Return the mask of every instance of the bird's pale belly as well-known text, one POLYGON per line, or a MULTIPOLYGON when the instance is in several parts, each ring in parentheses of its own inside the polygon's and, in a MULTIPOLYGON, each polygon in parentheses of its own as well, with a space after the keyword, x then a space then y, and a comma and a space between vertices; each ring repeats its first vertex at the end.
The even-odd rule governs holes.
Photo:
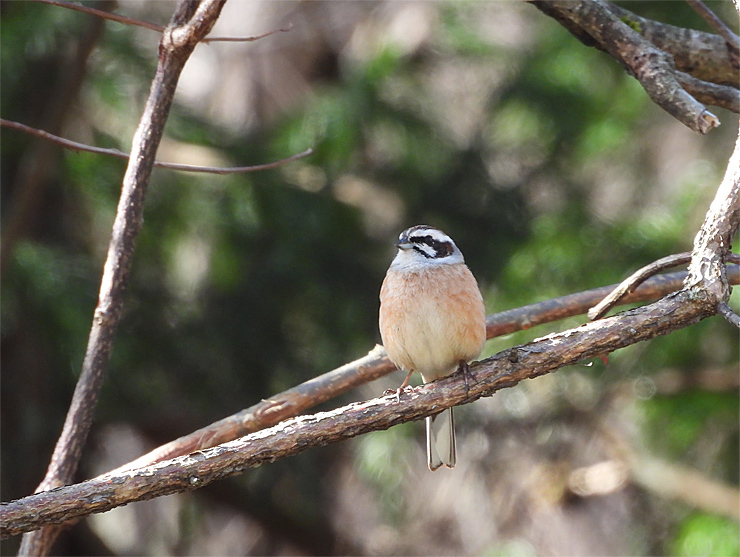
POLYGON ((404 316, 396 321, 395 325, 390 332, 394 337, 387 344, 389 358, 401 369, 419 371, 426 383, 448 375, 455 371, 461 359, 468 361, 478 356, 481 346, 480 323, 468 314, 454 319, 445 306, 427 300, 415 306, 414 311, 407 311, 404 316))

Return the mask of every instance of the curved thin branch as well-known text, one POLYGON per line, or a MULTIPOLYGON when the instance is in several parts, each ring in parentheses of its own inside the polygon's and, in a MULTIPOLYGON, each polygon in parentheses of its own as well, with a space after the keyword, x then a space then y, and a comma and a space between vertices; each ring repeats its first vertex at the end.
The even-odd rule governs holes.
POLYGON ((211 36, 204 38, 201 42, 205 43, 218 42, 252 42, 280 33, 290 32, 293 28, 293 24, 290 23, 284 27, 271 30, 256 36, 246 37, 225 37, 211 36))
POLYGON ((690 94, 700 102, 729 110, 736 113, 740 113, 740 90, 734 87, 706 82, 684 72, 676 71, 676 78, 683 88, 690 94))
MULTIPOLYGON (((220 175, 258 171, 275 168, 282 165, 311 155, 314 151, 310 148, 302 152, 277 161, 257 165, 234 167, 220 167, 202 166, 163 162, 156 161, 153 163, 155 167, 188 172, 196 172, 216 174, 220 175)), ((105 155, 128 160, 130 155, 117 149, 95 147, 69 140, 20 123, 0 118, 0 127, 6 127, 18 130, 32 135, 37 136, 71 150, 105 155)))
POLYGON ((740 329, 740 315, 734 312, 726 302, 721 302, 717 308, 717 312, 723 317, 730 323, 736 327, 740 329))
POLYGON ((63 0, 33 0, 36 2, 50 5, 84 13, 90 15, 106 20, 114 21, 122 24, 140 27, 161 33, 165 30, 164 26, 125 16, 112 12, 107 12, 72 2, 63 0))
MULTIPOLYGON (((136 26, 161 33, 165 31, 166 27, 161 25, 125 16, 121 14, 100 10, 71 2, 63 0, 33 0, 37 2, 68 9, 84 13, 107 20, 114 21, 125 25, 136 26)), ((271 30, 257 36, 245 37, 206 37, 199 41, 203 43, 216 42, 252 42, 278 33, 289 32, 293 27, 292 23, 285 27, 271 30)))
MULTIPOLYGON (((691 260, 691 253, 685 252, 665 257, 647 265, 635 272, 626 279, 606 297, 599 304, 588 310, 588 315, 589 319, 594 320, 601 318, 626 295, 650 277, 665 269, 689 263, 691 260)), ((727 260, 736 264, 740 263, 740 255, 732 254, 728 254, 727 260)))
POLYGON ((215 447, 139 469, 106 474, 79 484, 63 487, 0 505, 0 529, 4 537, 39 528, 46 524, 62 522, 136 501, 199 488, 219 479, 244 472, 246 469, 299 453, 311 447, 325 445, 435 414, 448 407, 468 403, 529 378, 540 376, 566 365, 601 356, 617 349, 685 327, 714 314, 714 307, 682 290, 652 304, 503 351, 493 357, 471 365, 474 380, 468 383, 460 373, 404 393, 398 401, 395 394, 352 404, 327 412, 288 419, 275 426, 215 447))
POLYGON ((635 289, 640 284, 650 277, 665 269, 689 263, 691 259, 691 253, 685 252, 664 257, 645 266, 632 274, 600 302, 588 311, 588 315, 589 319, 594 320, 601 318, 628 293, 635 289))

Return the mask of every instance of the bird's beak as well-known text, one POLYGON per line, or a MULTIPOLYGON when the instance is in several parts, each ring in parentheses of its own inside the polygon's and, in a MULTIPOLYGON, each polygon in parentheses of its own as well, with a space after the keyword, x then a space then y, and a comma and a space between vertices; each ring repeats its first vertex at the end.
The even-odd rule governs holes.
POLYGON ((400 238, 397 243, 396 241, 396 246, 401 250, 407 250, 412 248, 414 243, 410 242, 409 242, 407 238, 400 238))

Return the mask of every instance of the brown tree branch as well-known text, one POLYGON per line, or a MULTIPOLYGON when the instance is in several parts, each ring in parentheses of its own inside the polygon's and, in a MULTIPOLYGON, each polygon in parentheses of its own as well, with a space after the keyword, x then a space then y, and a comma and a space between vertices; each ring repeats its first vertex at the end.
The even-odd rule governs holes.
MULTIPOLYGON (((100 292, 81 372, 60 437, 57 442, 47 473, 37 491, 44 491, 70 483, 77 468, 88 433, 111 352, 114 333, 121 315, 123 296, 128 280, 135 243, 143 221, 143 204, 148 182, 181 71, 197 43, 210 31, 218 16, 225 0, 183 0, 177 7, 169 26, 165 31, 160 44, 158 66, 146 106, 132 143, 132 152, 123 181, 122 190, 103 273, 100 292)), ((47 554, 57 534, 55 529, 24 536, 20 550, 21 554, 47 554)))
POLYGON ((683 88, 676 76, 676 67, 673 57, 657 47, 638 33, 635 29, 616 16, 610 9, 610 4, 601 0, 532 0, 533 4, 544 13, 556 19, 586 44, 600 48, 608 53, 638 80, 653 101, 692 130, 705 134, 720 124, 719 120, 683 88))
POLYGON ((734 312, 726 302, 720 302, 717 307, 717 312, 723 317, 730 323, 736 327, 740 329, 740 315, 734 312))
POLYGON ((93 8, 72 2, 63 0, 33 0, 41 3, 64 8, 94 16, 106 20, 113 21, 127 25, 140 27, 161 33, 165 30, 164 26, 125 16, 111 12, 106 12, 93 8))
MULTIPOLYGON (((258 171, 275 168, 282 165, 311 155, 314 151, 310 148, 302 152, 274 162, 248 166, 232 167, 220 167, 202 166, 163 162, 156 161, 153 163, 155 167, 188 172, 198 172, 216 174, 220 175, 258 171)), ((20 123, 0 118, 0 126, 18 130, 39 137, 73 151, 79 151, 105 155, 128 160, 130 155, 117 149, 95 147, 69 140, 20 123)))
MULTIPOLYGON (((114 473, 141 467, 215 446, 274 425, 362 385, 393 372, 397 368, 387 359, 383 347, 377 345, 368 355, 271 397, 237 413, 167 443, 116 469, 114 473)), ((585 314, 588 309, 615 289, 618 285, 611 285, 541 302, 487 316, 487 335, 489 339, 569 317, 585 314)), ((686 276, 686 271, 653 277, 639 285, 619 301, 624 304, 658 299, 680 289, 686 276)), ((728 277, 732 284, 740 284, 740 267, 733 266, 728 269, 728 277)))
POLYGON ((736 113, 740 113, 740 92, 737 88, 703 81, 695 77, 680 71, 676 71, 676 79, 687 92, 700 102, 729 110, 736 113))
POLYGON ((654 45, 672 56, 677 69, 705 82, 737 88, 740 83, 740 68, 736 54, 728 48, 728 44, 721 36, 696 30, 679 27, 643 18, 613 3, 607 4, 611 12, 622 21, 626 23, 654 45))
POLYGON ((299 453, 310 447, 325 445, 428 416, 451 406, 468 403, 529 378, 540 376, 566 365, 607 354, 615 350, 683 328, 714 314, 714 305, 684 290, 652 304, 506 350, 471 367, 474 379, 468 385, 460 373, 406 392, 397 402, 396 394, 349 405, 331 411, 288 419, 275 426, 224 444, 150 466, 120 473, 110 473, 79 484, 63 487, 0 505, 0 528, 4 537, 39 528, 46 524, 62 522, 136 501, 199 488, 219 479, 241 473, 246 469, 299 453))
POLYGON ((119 471, 142 467, 157 462, 215 446, 274 425, 362 385, 395 371, 396 367, 389 361, 382 346, 378 345, 364 357, 304 382, 241 411, 163 445, 117 469, 119 471))

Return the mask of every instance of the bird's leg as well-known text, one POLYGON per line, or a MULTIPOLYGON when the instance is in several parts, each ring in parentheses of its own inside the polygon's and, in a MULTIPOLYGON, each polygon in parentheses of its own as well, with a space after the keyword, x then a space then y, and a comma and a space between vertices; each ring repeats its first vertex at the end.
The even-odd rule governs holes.
MULTIPOLYGON (((407 375, 403 382, 398 389, 395 390, 397 401, 400 402, 400 396, 402 391, 409 385, 409 381, 412 374, 414 370, 410 370, 407 375)), ((384 396, 385 395, 393 394, 394 390, 389 389, 384 392, 384 396)))
POLYGON ((477 382, 474 377, 467 361, 463 360, 460 360, 459 363, 458 371, 462 373, 464 379, 466 390, 466 396, 469 396, 470 385, 470 381, 477 382))
POLYGON ((410 371, 409 371, 406 377, 400 387, 398 388, 396 393, 397 397, 397 401, 400 402, 400 395, 403 390, 408 386, 411 375, 414 371, 412 370, 410 371))

